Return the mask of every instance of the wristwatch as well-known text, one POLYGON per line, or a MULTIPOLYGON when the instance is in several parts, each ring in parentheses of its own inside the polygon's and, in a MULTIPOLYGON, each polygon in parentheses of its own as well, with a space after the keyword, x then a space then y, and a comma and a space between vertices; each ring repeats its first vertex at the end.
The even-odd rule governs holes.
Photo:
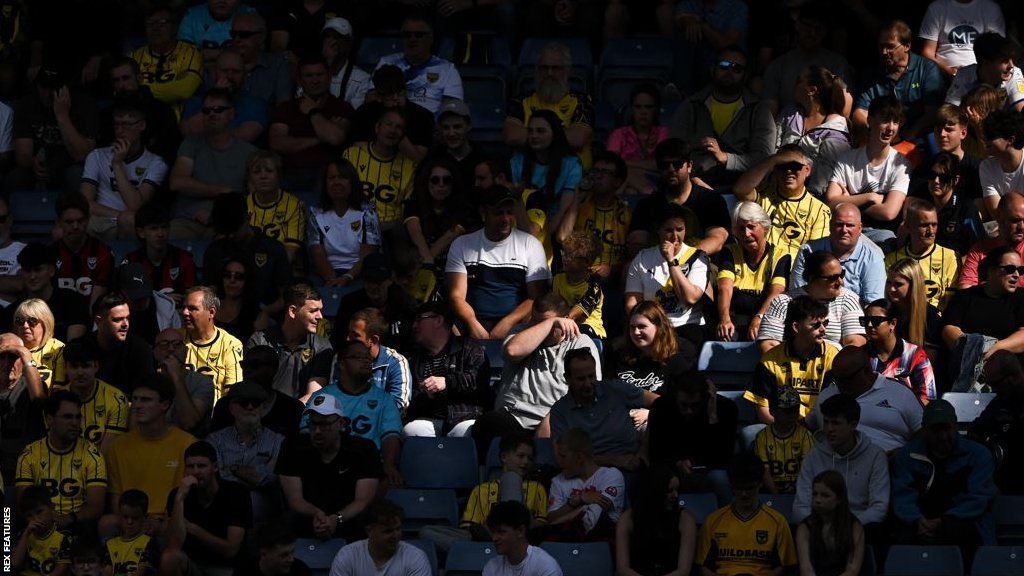
POLYGON ((38 369, 38 365, 34 360, 30 360, 27 364, 29 367, 36 368, 38 369))
POLYGON ((344 518, 342 512, 339 511, 336 515, 337 524, 340 525, 344 522, 344 518))
POLYGON ((672 267, 680 267, 681 265, 677 257, 669 262, 669 266, 672 267))

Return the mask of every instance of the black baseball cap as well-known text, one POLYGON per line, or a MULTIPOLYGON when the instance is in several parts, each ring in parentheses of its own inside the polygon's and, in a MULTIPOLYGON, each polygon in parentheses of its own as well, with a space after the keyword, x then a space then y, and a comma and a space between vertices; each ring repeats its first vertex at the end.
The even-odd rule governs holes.
POLYGON ((512 190, 504 186, 498 185, 494 185, 484 190, 481 197, 481 206, 497 206, 507 202, 514 202, 518 199, 516 193, 512 190))
POLYGON ((366 256, 363 260, 361 275, 363 279, 373 282, 381 282, 392 277, 393 271, 388 258, 384 253, 376 252, 366 256))
POLYGON ((45 265, 56 266, 57 254, 53 246, 47 246, 36 241, 25 246, 17 256, 17 261, 22 268, 30 269, 45 265))

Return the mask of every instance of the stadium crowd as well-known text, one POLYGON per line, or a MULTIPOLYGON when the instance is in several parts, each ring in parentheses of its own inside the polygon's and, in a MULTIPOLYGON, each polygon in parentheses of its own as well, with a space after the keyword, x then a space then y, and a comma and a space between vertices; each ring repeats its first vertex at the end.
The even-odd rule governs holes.
POLYGON ((1000 496, 1024 494, 1024 168, 1024 76, 1017 66, 1022 3, 996 0, 253 0, 0 0, 0 473, 14 522, 12 568, 29 576, 262 575, 429 575, 470 542, 492 542, 489 560, 473 568, 487 576, 561 576, 566 561, 550 543, 601 543, 600 570, 634 576, 879 574, 893 545, 955 545, 968 572, 978 547, 996 544, 992 506, 1000 496), (423 516, 417 505, 438 497, 460 512, 423 516), (326 564, 311 566, 299 558, 321 545, 331 552, 326 564), (982 405, 970 414, 956 399, 964 393, 982 405))

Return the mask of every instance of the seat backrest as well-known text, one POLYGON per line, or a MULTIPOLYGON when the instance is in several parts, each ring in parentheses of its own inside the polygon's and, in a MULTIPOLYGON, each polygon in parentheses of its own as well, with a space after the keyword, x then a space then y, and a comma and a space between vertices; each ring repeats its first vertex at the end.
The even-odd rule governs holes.
POLYGON ((566 45, 569 49, 572 56, 572 64, 574 68, 589 68, 593 66, 593 59, 589 39, 582 37, 550 38, 541 37, 528 37, 523 39, 517 63, 522 68, 534 68, 541 51, 546 45, 553 42, 566 45))
POLYGON ((1024 574, 1024 546, 982 546, 977 549, 972 565, 971 576, 1018 576, 1024 574))
POLYGON ((446 571, 446 576, 467 576, 471 574, 480 574, 487 563, 497 555, 494 544, 489 542, 455 541, 448 552, 445 565, 446 571))
POLYGON ((982 412, 991 400, 995 397, 995 393, 952 392, 948 392, 942 395, 942 399, 946 400, 952 404, 956 411, 958 422, 962 424, 968 424, 974 421, 982 412))
POLYGON ((546 551, 557 561, 563 572, 563 576, 612 576, 614 568, 610 549, 607 543, 600 542, 584 543, 545 542, 540 546, 546 551))
POLYGON ((957 546, 935 546, 895 545, 890 548, 885 562, 885 575, 890 576, 964 576, 962 556, 957 546))
POLYGON ((472 437, 454 438, 440 438, 414 437, 405 439, 402 448, 400 462, 400 470, 405 480, 406 486, 412 488, 433 488, 470 489, 477 485, 479 477, 476 448, 472 437))
POLYGON ((698 358, 698 369, 706 372, 719 390, 740 389, 745 390, 751 379, 760 357, 760 352, 755 342, 732 342, 708 341, 703 345, 698 358))
POLYGON ((602 70, 610 68, 654 68, 671 70, 673 63, 672 43, 670 39, 659 37, 636 37, 632 38, 614 38, 608 39, 602 52, 600 62, 600 66, 602 70))
POLYGON ((757 412, 754 404, 743 397, 744 390, 719 390, 718 394, 731 400, 737 405, 738 413, 738 424, 742 426, 757 423, 757 412))
POLYGON ((403 48, 403 42, 401 37, 395 36, 372 36, 361 39, 356 61, 360 67, 369 72, 373 71, 382 57, 393 53, 402 52, 403 48))
MULTIPOLYGON (((202 239, 172 239, 171 243, 188 252, 192 255, 194 261, 197 269, 201 273, 203 266, 205 253, 211 242, 210 240, 202 239)), ((203 278, 204 281, 212 284, 216 283, 219 279, 209 279, 203 278)))
POLYGON ((405 515, 403 529, 417 528, 429 524, 443 523, 453 527, 457 526, 459 522, 457 497, 453 489, 429 490, 404 488, 400 489, 389 489, 386 496, 404 509, 405 515))
POLYGON ((294 556, 304 562, 312 569, 329 569, 335 557, 340 549, 345 545, 345 541, 341 538, 337 538, 325 541, 312 538, 299 538, 295 543, 294 552, 294 556))
POLYGON ((758 423, 756 424, 750 424, 742 428, 740 432, 740 448, 745 452, 753 452, 753 443, 758 433, 767 426, 764 424, 758 423))
POLYGON ((683 493, 678 496, 679 505, 687 510, 694 515, 696 524, 700 525, 703 524, 707 517, 718 508, 717 499, 715 493, 683 493))
POLYGON ((438 559, 436 547, 433 541, 420 539, 406 539, 405 542, 418 548, 426 554, 431 567, 431 572, 433 576, 437 576, 439 570, 438 563, 438 559))
POLYGON ((326 318, 334 318, 338 314, 341 299, 346 295, 350 293, 355 292, 362 288, 362 282, 358 280, 346 286, 322 286, 317 289, 321 296, 323 305, 323 316, 326 318))
POLYGON ((795 495, 791 494, 761 494, 759 497, 763 504, 770 507, 783 515, 791 525, 794 523, 793 516, 793 507, 795 499, 795 495))
POLYGON ((1024 495, 998 495, 993 505, 993 512, 997 541, 1001 544, 1024 544, 1024 495))

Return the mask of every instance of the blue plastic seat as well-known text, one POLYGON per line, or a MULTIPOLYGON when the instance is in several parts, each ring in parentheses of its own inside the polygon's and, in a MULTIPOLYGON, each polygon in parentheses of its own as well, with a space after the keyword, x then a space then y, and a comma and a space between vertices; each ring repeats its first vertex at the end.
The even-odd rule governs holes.
POLYGON ((964 576, 962 554, 957 546, 935 546, 895 545, 890 548, 885 563, 885 576, 964 576))
POLYGON ((346 286, 335 286, 329 287, 325 286, 321 286, 317 289, 321 296, 323 304, 323 316, 326 318, 333 318, 337 315, 340 305, 341 299, 348 294, 362 289, 362 281, 356 281, 346 286))
POLYGON ((972 565, 971 576, 1019 576, 1024 574, 1024 546, 982 546, 977 549, 972 565))
MULTIPOLYGON (((551 438, 533 438, 534 452, 534 464, 542 466, 556 466, 554 454, 554 446, 551 438)), ((500 449, 500 438, 494 438, 489 446, 486 458, 486 477, 490 479, 496 478, 501 472, 500 449)))
POLYGON ((702 347, 698 360, 698 369, 706 372, 719 390, 745 390, 750 382, 754 371, 760 359, 760 352, 755 342, 736 342, 706 341, 702 347))
POLYGON ((480 101, 504 101, 507 97, 507 88, 504 70, 495 66, 463 66, 459 70, 463 86, 464 98, 467 102, 474 103, 480 101))
POLYGON ((498 555, 493 543, 489 542, 455 541, 448 552, 445 565, 445 576, 476 576, 480 574, 487 563, 498 555))
POLYGON ((296 540, 294 550, 294 556, 298 559, 302 560, 311 570, 329 570, 334 559, 338 552, 346 543, 344 539, 337 538, 326 541, 312 538, 300 538, 296 540))
POLYGON ((731 400, 737 405, 738 411, 738 425, 742 427, 748 425, 754 424, 758 422, 756 406, 751 402, 743 397, 744 390, 721 390, 717 393, 731 400))
POLYGON ((750 424, 742 428, 740 432, 740 447, 743 452, 753 452, 753 443, 758 433, 767 426, 764 424, 758 423, 756 424, 750 424))
POLYGON ((992 508, 995 525, 996 537, 999 544, 1004 545, 1024 545, 1024 495, 1000 495, 996 497, 992 508))
POLYGON ((418 539, 406 539, 405 542, 418 548, 426 554, 431 567, 431 572, 433 576, 437 576, 439 570, 438 557, 436 547, 433 541, 418 539))
POLYGON ((546 551, 557 561, 561 568, 564 576, 612 576, 614 569, 611 552, 608 544, 599 542, 589 543, 575 543, 545 542, 540 546, 546 551))
POLYGON ((782 514, 790 524, 794 524, 793 511, 793 507, 795 499, 795 495, 791 494, 761 494, 759 497, 762 503, 782 514))
POLYGON ((363 38, 360 44, 357 55, 356 62, 358 66, 371 73, 376 68, 379 61, 382 57, 393 53, 402 52, 403 48, 403 42, 401 37, 397 36, 372 36, 363 38))
POLYGON ((942 395, 942 399, 946 400, 952 404, 956 411, 958 422, 962 424, 970 424, 980 415, 991 400, 995 397, 995 393, 955 392, 947 392, 942 395))
POLYGON ((139 247, 139 242, 135 240, 125 239, 114 239, 106 242, 113 254, 115 266, 120 266, 127 254, 139 247))
MULTIPOLYGON (((205 252, 212 241, 204 239, 172 239, 172 244, 189 252, 193 257, 195 263, 198 270, 202 270, 205 252)), ((216 279, 204 279, 204 281, 211 283, 216 283, 216 279)))
POLYGON ((703 524, 707 517, 718 508, 717 498, 714 493, 685 493, 679 495, 679 505, 687 510, 694 515, 695 521, 698 525, 703 524))
POLYGON ((412 437, 404 440, 400 460, 400 470, 408 488, 468 490, 476 486, 479 480, 479 473, 475 443, 471 437, 454 438, 412 437))
POLYGON ((654 69, 663 71, 667 75, 671 72, 673 65, 673 55, 671 39, 652 36, 648 37, 614 38, 608 40, 602 52, 599 66, 603 77, 606 71, 616 69, 654 69))
POLYGON ((49 238, 56 219, 55 206, 60 191, 44 190, 12 191, 9 197, 9 207, 14 219, 11 232, 13 237, 20 240, 29 240, 38 239, 45 240, 49 238))
POLYGON ((457 498, 454 490, 446 489, 438 490, 404 489, 389 489, 386 497, 402 507, 405 513, 405 518, 403 522, 403 530, 407 532, 415 532, 424 526, 442 524, 454 527, 458 526, 459 520, 459 512, 457 498))
POLYGON ((504 142, 504 137, 502 131, 505 118, 505 102, 496 100, 479 102, 473 101, 468 102, 472 118, 471 139, 480 142, 504 142))

